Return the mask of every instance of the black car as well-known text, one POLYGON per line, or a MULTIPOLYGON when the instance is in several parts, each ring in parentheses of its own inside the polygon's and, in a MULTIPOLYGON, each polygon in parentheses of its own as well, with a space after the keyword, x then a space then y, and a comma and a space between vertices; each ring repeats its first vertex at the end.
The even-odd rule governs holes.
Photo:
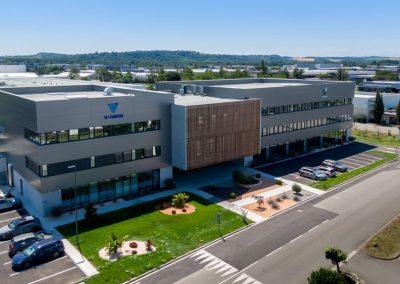
POLYGON ((52 237, 52 235, 47 234, 44 232, 39 232, 35 233, 31 232, 32 233, 28 233, 17 236, 11 239, 11 240, 9 244, 9 256, 12 257, 19 252, 21 252, 28 247, 36 242, 41 241, 39 240, 47 239, 52 237))
POLYGON ((64 254, 64 246, 60 238, 56 238, 52 237, 54 238, 44 239, 39 241, 33 244, 21 252, 16 254, 12 259, 12 268, 15 270, 26 269, 32 266, 40 264, 58 257, 64 254))

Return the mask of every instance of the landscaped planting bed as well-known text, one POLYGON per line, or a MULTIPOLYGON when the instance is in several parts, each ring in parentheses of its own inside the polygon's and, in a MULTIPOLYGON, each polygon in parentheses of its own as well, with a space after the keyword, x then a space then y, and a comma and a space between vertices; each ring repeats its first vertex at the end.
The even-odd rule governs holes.
MULTIPOLYGON (((243 222, 243 217, 191 194, 189 203, 195 207, 196 211, 190 214, 167 215, 159 211, 160 204, 167 200, 160 200, 116 211, 99 216, 100 220, 97 225, 89 226, 82 221, 79 225, 79 240, 81 251, 99 270, 100 274, 89 279, 84 283, 121 283, 131 278, 139 275, 173 259, 206 243, 219 237, 217 218, 217 212, 221 212, 221 234, 226 234, 247 225, 243 222), (111 232, 126 240, 151 240, 157 249, 151 253, 140 255, 129 255, 122 257, 115 261, 107 261, 99 257, 99 251, 105 246, 111 232)), ((69 241, 75 245, 75 231, 74 222, 67 225, 57 228, 69 241)))

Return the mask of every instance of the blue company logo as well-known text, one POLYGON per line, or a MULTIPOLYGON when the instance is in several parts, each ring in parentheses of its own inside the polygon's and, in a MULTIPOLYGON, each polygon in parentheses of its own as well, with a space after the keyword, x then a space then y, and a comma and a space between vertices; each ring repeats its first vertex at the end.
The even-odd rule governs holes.
POLYGON ((108 104, 108 106, 111 112, 114 113, 115 113, 118 107, 119 103, 112 103, 108 104))
POLYGON ((122 114, 115 114, 115 113, 117 110, 119 103, 115 102, 117 103, 112 103, 108 104, 108 107, 112 113, 111 115, 104 115, 104 119, 109 119, 122 118, 125 116, 122 114))

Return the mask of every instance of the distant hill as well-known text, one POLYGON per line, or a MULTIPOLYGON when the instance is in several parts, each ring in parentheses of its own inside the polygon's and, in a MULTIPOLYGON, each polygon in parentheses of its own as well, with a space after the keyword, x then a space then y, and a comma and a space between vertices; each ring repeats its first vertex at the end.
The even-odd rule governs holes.
MULTIPOLYGON (((218 65, 258 65, 263 59, 269 64, 279 65, 284 64, 292 64, 298 62, 304 62, 304 60, 296 60, 290 56, 270 55, 238 55, 216 54, 208 54, 191 51, 176 51, 155 50, 151 51, 110 52, 97 52, 85 54, 75 54, 71 55, 67 54, 51 53, 39 53, 34 55, 14 56, 0 56, 0 64, 25 64, 29 65, 34 64, 59 64, 64 63, 85 65, 90 64, 121 65, 127 64, 132 65, 148 67, 156 66, 173 67, 218 65)), ((388 58, 373 56, 369 57, 307 57, 316 63, 326 63, 336 61, 366 63, 372 63, 375 61, 387 61, 388 58)))

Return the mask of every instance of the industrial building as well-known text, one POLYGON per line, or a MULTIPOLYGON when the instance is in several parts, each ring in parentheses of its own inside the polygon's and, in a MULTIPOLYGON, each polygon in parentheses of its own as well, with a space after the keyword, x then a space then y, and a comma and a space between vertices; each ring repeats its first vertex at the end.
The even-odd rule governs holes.
POLYGON ((66 84, 11 86, 0 87, 0 112, 1 152, 7 160, 7 173, 8 183, 13 186, 25 202, 30 202, 41 215, 49 215, 54 208, 61 207, 64 212, 73 210, 76 198, 78 208, 92 202, 97 204, 117 200, 127 200, 163 189, 167 180, 173 177, 173 168, 188 171, 229 161, 249 165, 277 160, 346 141, 351 134, 353 108, 354 84, 350 82, 293 80, 285 79, 238 79, 225 80, 166 82, 157 83, 156 91, 137 89, 131 86, 116 85, 113 89, 105 85, 70 81, 66 84), (77 188, 76 197, 74 192, 75 184, 77 188))

